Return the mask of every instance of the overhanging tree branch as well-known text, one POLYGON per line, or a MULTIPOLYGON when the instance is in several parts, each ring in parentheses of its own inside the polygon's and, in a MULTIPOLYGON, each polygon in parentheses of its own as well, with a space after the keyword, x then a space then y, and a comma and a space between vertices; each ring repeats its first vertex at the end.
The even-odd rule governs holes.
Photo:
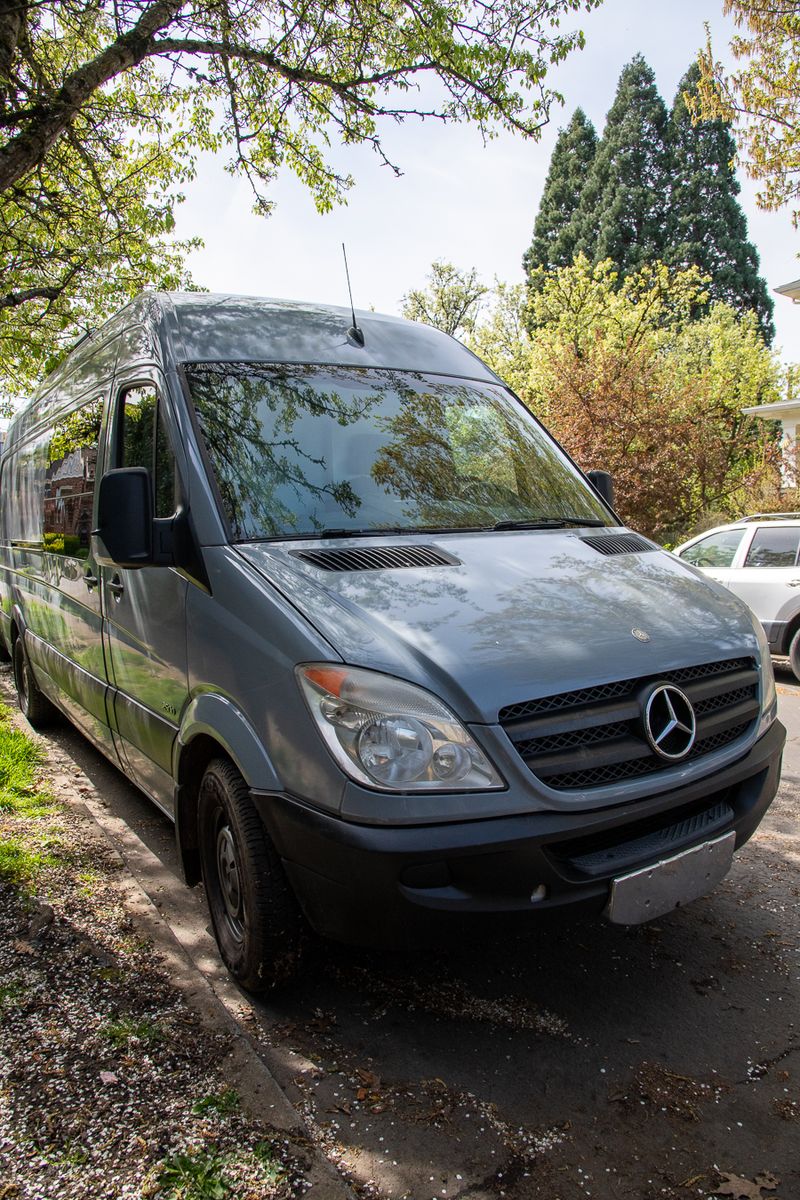
POLYGON ((55 95, 49 108, 29 121, 16 136, 0 148, 0 192, 4 191, 38 163, 74 120, 83 106, 110 80, 142 62, 147 55, 154 34, 174 21, 184 6, 184 0, 157 0, 144 11, 136 25, 90 61, 68 75, 55 95))

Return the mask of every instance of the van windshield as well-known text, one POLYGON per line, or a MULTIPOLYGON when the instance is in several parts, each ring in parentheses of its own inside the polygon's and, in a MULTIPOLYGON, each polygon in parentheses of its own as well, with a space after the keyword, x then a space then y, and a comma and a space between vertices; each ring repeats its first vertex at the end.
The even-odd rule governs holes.
POLYGON ((199 424, 234 541, 402 531, 470 530, 531 524, 613 524, 611 516, 554 443, 520 403, 499 386, 417 373, 349 367, 265 366, 252 363, 189 363, 185 369, 199 424))

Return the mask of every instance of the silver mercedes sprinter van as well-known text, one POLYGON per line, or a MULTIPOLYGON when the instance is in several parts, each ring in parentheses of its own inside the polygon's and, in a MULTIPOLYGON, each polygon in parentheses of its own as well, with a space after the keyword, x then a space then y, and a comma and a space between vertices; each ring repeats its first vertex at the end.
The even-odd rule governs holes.
POLYGON ((459 343, 423 324, 329 307, 220 295, 147 293, 77 346, 12 425, 1 467, 0 638, 11 658, 21 708, 36 726, 60 709, 174 821, 186 880, 204 883, 222 958, 241 985, 259 991, 291 973, 308 926, 333 937, 363 942, 463 914, 539 913, 566 905, 628 924, 653 917, 707 892, 728 870, 733 851, 750 837, 777 790, 783 741, 768 648, 760 625, 741 601, 650 541, 623 528, 606 500, 492 371, 459 343))

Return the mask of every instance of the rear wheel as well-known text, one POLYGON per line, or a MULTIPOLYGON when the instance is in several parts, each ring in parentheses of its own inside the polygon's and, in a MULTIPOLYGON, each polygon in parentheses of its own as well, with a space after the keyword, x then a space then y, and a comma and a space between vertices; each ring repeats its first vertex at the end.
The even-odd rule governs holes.
POLYGON ((228 760, 218 759, 211 761, 200 784, 198 812, 202 871, 211 918, 223 961, 237 982, 251 992, 262 992, 289 980, 298 970, 305 940, 305 925, 277 853, 252 802, 247 785, 235 767, 228 760))
POLYGON ((13 672, 19 706, 23 714, 34 728, 44 728, 53 723, 57 716, 57 711, 50 701, 41 691, 36 683, 24 645, 23 636, 16 637, 13 648, 13 672))
POLYGON ((796 678, 800 681, 800 627, 794 634, 791 640, 788 651, 791 668, 796 678))

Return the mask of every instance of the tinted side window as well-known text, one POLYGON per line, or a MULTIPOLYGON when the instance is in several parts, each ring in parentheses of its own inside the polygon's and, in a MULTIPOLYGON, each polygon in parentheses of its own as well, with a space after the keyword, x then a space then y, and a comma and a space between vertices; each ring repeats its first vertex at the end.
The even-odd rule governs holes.
POLYGON ((776 526, 756 530, 744 564, 745 567, 793 567, 797 561, 798 543, 800 539, 800 527, 784 527, 776 526))
POLYGON ((8 506, 6 536, 18 544, 46 549, 50 552, 84 558, 88 556, 92 519, 97 457, 103 404, 99 398, 60 419, 51 430, 41 433, 16 452, 4 470, 4 485, 16 499, 8 506))
POLYGON ((47 437, 41 436, 18 449, 4 469, 4 487, 9 497, 13 495, 15 501, 6 505, 6 536, 13 543, 41 548, 43 525, 43 501, 47 460, 47 437))
POLYGON ((729 567, 732 562, 744 534, 744 530, 729 530, 708 536, 682 552, 681 557, 690 564, 700 567, 729 567))
POLYGON ((176 512, 178 499, 175 460, 166 431, 157 390, 151 385, 139 385, 125 391, 121 399, 117 462, 120 467, 142 466, 149 470, 154 484, 154 517, 170 517, 176 512))
POLYGON ((50 434, 47 445, 47 460, 43 496, 43 524, 42 535, 44 548, 50 552, 84 558, 89 556, 98 448, 102 420, 103 400, 97 399, 59 421, 50 434))

